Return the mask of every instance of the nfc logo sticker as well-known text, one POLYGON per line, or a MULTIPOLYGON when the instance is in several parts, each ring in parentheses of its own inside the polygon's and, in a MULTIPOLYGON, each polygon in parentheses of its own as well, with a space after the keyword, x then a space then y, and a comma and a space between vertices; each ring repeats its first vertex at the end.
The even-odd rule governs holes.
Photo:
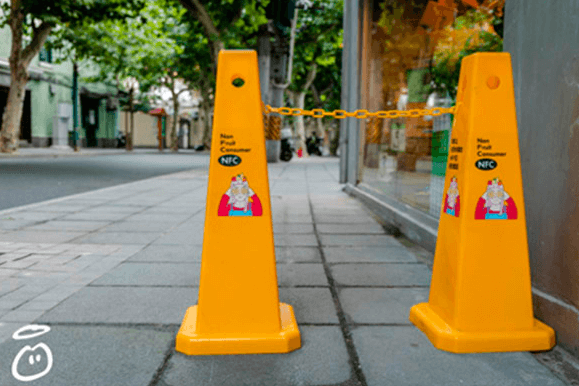
POLYGON ((496 168, 498 164, 495 160, 488 158, 486 159, 480 159, 475 162, 475 166, 480 170, 489 171, 487 170, 492 170, 496 168))
POLYGON ((219 156, 218 162, 223 166, 235 166, 239 165, 242 161, 242 160, 239 156, 231 154, 227 154, 220 157, 219 156))

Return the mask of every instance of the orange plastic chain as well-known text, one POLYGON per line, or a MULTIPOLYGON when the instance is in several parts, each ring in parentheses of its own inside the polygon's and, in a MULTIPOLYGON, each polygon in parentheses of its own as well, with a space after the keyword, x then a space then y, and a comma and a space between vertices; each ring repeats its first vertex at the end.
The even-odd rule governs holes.
POLYGON ((367 110, 357 110, 353 112, 348 112, 344 110, 336 110, 329 112, 322 109, 318 109, 308 110, 297 108, 282 107, 276 108, 269 105, 264 105, 264 114, 277 113, 286 116, 310 116, 315 118, 332 117, 338 119, 343 119, 348 117, 352 117, 360 119, 364 119, 373 117, 382 118, 414 117, 427 116, 438 116, 442 114, 454 114, 456 110, 456 106, 446 107, 439 107, 431 109, 396 110, 370 112, 367 110))

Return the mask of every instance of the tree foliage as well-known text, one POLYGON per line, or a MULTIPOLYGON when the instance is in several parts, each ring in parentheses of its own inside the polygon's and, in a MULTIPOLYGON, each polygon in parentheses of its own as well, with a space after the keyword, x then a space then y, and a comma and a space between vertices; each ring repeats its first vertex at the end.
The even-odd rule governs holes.
POLYGON ((478 10, 470 10, 461 16, 457 17, 453 25, 447 29, 452 37, 453 42, 465 42, 458 46, 448 44, 443 38, 434 54, 430 70, 431 76, 431 90, 442 95, 448 94, 454 100, 456 96, 462 60, 466 56, 479 52, 500 52, 503 48, 503 38, 491 26, 498 28, 502 35, 502 8, 495 8, 485 12, 478 10))

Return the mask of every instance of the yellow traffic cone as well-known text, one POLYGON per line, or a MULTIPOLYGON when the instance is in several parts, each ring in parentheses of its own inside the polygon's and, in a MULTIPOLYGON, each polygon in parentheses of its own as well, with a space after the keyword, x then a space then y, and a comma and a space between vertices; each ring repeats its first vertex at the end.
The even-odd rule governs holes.
POLYGON ((443 207, 440 219, 429 301, 412 307, 409 319, 427 335, 436 348, 458 353, 549 350, 555 343, 554 331, 548 326, 535 319, 533 315, 527 236, 511 63, 509 53, 477 53, 463 59, 457 98, 457 108, 449 149, 443 207))
POLYGON ((279 303, 264 132, 256 51, 226 50, 219 53, 212 142, 198 305, 188 308, 176 339, 176 350, 189 355, 269 353, 285 353, 301 347, 300 336, 292 306, 279 303))

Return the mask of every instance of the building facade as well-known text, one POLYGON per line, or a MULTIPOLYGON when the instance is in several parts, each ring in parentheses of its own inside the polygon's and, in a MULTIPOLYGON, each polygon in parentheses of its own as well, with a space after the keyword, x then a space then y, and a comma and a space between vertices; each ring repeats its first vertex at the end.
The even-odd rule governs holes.
MULTIPOLYGON (((31 63, 29 69, 30 79, 27 85, 21 124, 20 146, 47 147, 53 145, 53 139, 57 134, 56 126, 66 126, 66 132, 73 132, 73 102, 72 98, 73 74, 73 64, 69 61, 56 63, 55 53, 43 48, 40 53, 31 63)), ((89 76, 95 73, 95 69, 86 63, 79 63, 78 106, 78 124, 80 145, 84 147, 116 147, 116 135, 119 129, 119 109, 116 88, 101 84, 82 82, 83 77, 89 76)), ((10 54, 11 34, 9 27, 0 29, 0 76, 0 114, 3 114, 10 84, 10 69, 8 59, 10 54)))

